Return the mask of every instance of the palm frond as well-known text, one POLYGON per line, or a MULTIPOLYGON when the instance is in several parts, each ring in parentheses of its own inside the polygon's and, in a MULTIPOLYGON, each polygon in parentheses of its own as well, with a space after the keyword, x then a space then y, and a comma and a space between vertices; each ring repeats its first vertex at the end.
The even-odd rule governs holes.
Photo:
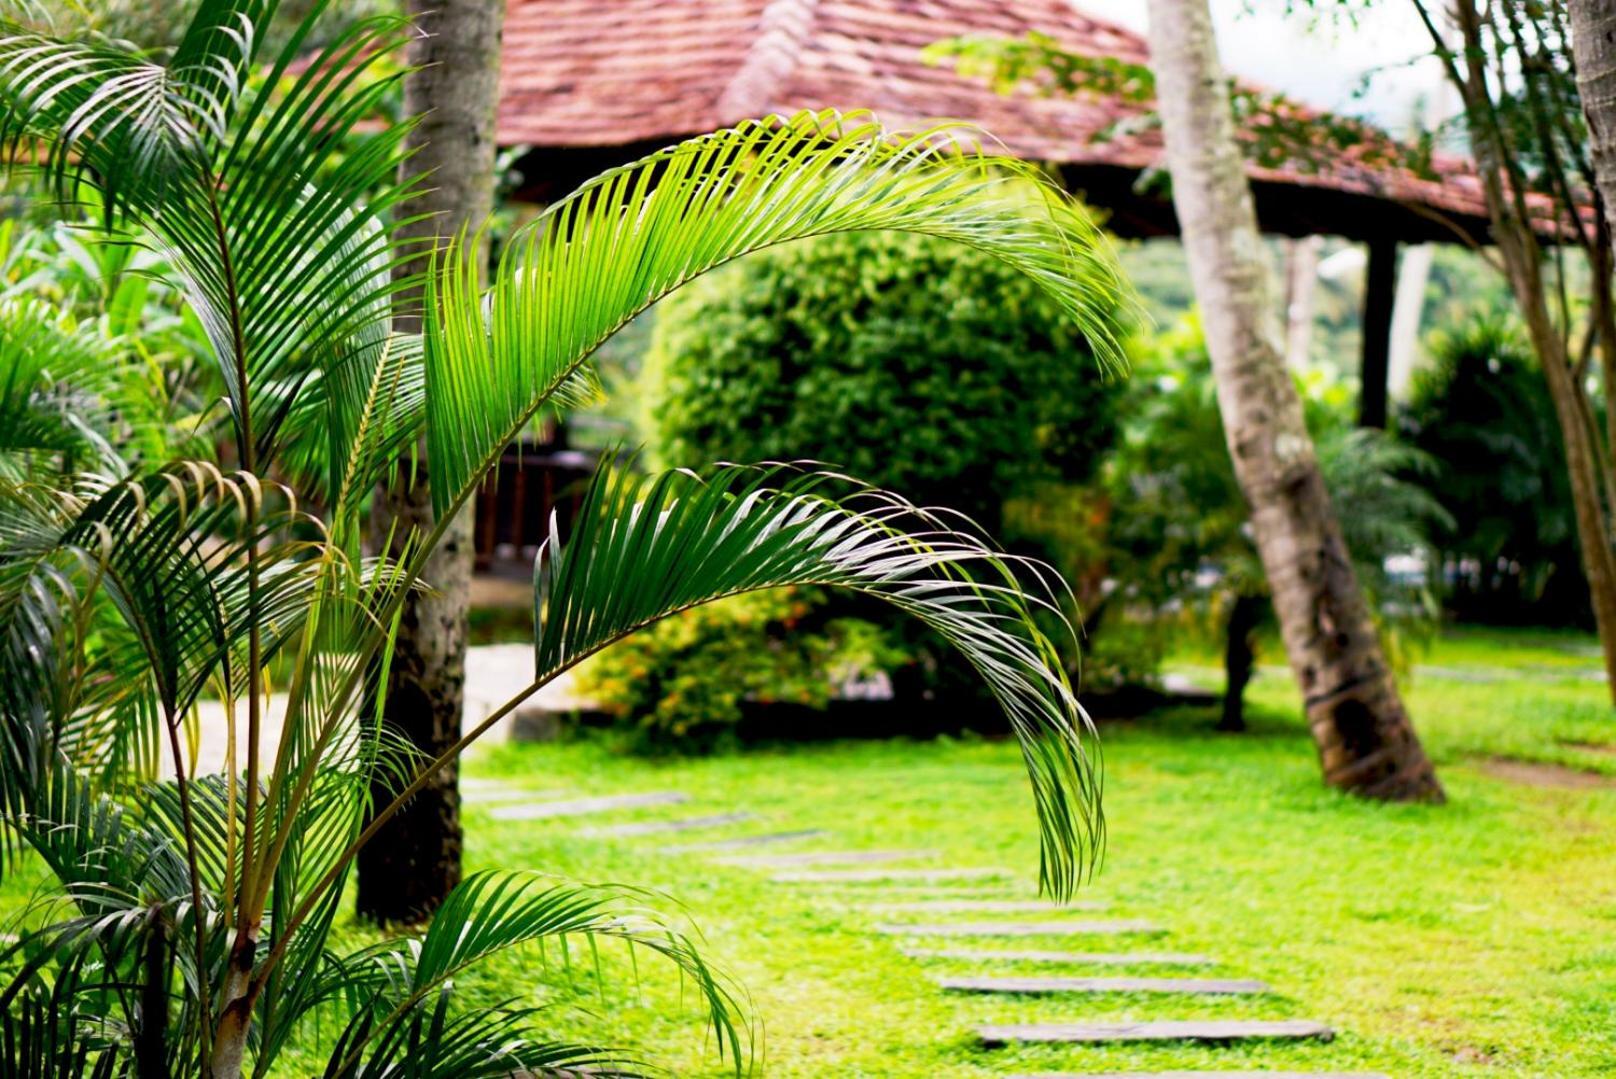
POLYGON ((16 1079, 53 1079, 64 1076, 104 1079, 127 1075, 127 1060, 122 1054, 120 1045, 128 1031, 86 1007, 85 995, 87 954, 82 953, 54 968, 52 981, 33 981, 0 1012, 0 1073, 16 1079))
MULTIPOLYGON (((741 1071, 751 1056, 750 1031, 740 1024, 737 1005, 724 979, 702 958, 694 942, 647 904, 652 894, 634 888, 585 886, 530 872, 486 872, 470 876, 449 893, 420 940, 388 940, 348 958, 327 974, 332 983, 322 996, 346 993, 363 999, 366 1011, 357 1017, 344 1039, 348 1064, 411 1043, 425 1013, 434 1013, 444 1003, 443 993, 457 975, 494 954, 526 944, 576 937, 617 940, 667 959, 698 989, 720 1051, 741 1071)), ((534 1040, 512 1043, 506 1051, 505 1069, 628 1063, 619 1054, 534 1040)))
POLYGON ((1052 894, 1066 899, 1098 855, 1103 838, 1098 761, 1085 743, 1093 728, 1079 705, 1053 644, 1034 620, 1035 609, 1069 629, 1043 567, 996 552, 968 533, 889 494, 859 487, 829 473, 730 466, 705 481, 686 471, 643 477, 626 472, 596 477, 565 540, 553 532, 536 566, 536 681, 544 682, 604 646, 661 618, 729 595, 789 585, 817 585, 851 589, 883 599, 927 624, 955 647, 985 680, 1013 724, 1029 771, 1041 828, 1041 882, 1052 894))
POLYGON ((262 84, 247 89, 244 73, 255 50, 255 28, 274 4, 241 0, 205 4, 170 67, 104 46, 58 41, 0 21, 0 140, 16 158, 40 144, 57 191, 68 198, 82 182, 97 187, 109 222, 127 216, 142 226, 182 280, 225 382, 243 460, 272 457, 286 421, 307 382, 325 395, 336 430, 352 433, 390 315, 394 264, 402 258, 390 235, 403 219, 392 213, 413 190, 396 179, 408 123, 357 143, 354 126, 373 115, 400 74, 375 75, 378 66, 402 40, 403 19, 375 18, 355 23, 296 76, 289 74, 305 34, 295 34, 262 84))
POLYGON ((70 472, 76 457, 78 465, 116 467, 121 463, 107 435, 113 424, 110 411, 116 361, 108 342, 91 328, 74 325, 36 301, 0 301, 0 466, 12 471, 15 479, 27 475, 43 455, 70 472))
POLYGON ((1005 261, 1041 283, 1091 339, 1097 356, 1120 362, 1109 323, 1122 289, 1110 252, 1084 211, 1029 166, 972 149, 972 131, 948 126, 906 137, 894 136, 867 115, 826 112, 758 121, 694 139, 603 175, 552 207, 507 244, 488 294, 483 293, 476 243, 462 237, 430 279, 427 357, 427 439, 435 510, 440 519, 465 497, 534 413, 574 386, 591 353, 633 316, 690 279, 750 251, 823 233, 864 230, 908 230, 973 245, 1005 261))
POLYGON ((109 223, 126 213, 155 212, 175 185, 185 184, 201 163, 201 147, 193 105, 166 67, 104 44, 58 40, 8 20, 0 20, 0 144, 10 162, 37 162, 59 195, 71 202, 79 185, 88 180, 104 193, 103 210, 109 223))
POLYGON ((335 1045, 322 1079, 502 1079, 514 1075, 564 1074, 576 1068, 591 1076, 610 1077, 625 1074, 614 1068, 598 1067, 609 1059, 593 1048, 532 1038, 529 1024, 535 1010, 500 1005, 472 1014, 451 1014, 454 992, 446 985, 435 992, 430 999, 383 1026, 368 1011, 356 1015, 335 1045))

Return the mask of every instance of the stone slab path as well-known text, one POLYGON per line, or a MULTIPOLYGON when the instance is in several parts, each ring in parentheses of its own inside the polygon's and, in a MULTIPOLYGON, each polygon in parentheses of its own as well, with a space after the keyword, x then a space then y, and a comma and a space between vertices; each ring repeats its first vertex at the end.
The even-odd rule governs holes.
POLYGON ((1071 921, 1024 923, 1000 922, 966 923, 888 923, 875 926, 877 932, 889 935, 952 937, 990 937, 1153 934, 1166 932, 1160 925, 1141 920, 1118 919, 1101 921, 1071 921))
POLYGON ((524 821, 607 812, 623 809, 639 808, 683 803, 689 800, 689 796, 678 792, 664 791, 635 794, 592 797, 560 801, 540 802, 521 805, 493 807, 489 812, 494 819, 505 821, 524 821))
POLYGON ((664 847, 664 853, 692 853, 741 849, 798 841, 827 834, 821 829, 802 829, 798 830, 750 835, 721 840, 664 847))
POLYGON ((1151 965, 1174 966, 1214 966, 1215 960, 1208 956, 1184 953, 1154 952, 1099 953, 1043 950, 910 949, 902 949, 903 954, 917 958, 933 958, 978 961, 1013 962, 1017 961, 1082 965, 1117 966, 1151 965))
POLYGON ((945 990, 961 992, 1000 994, 1101 993, 1155 993, 1197 995, 1239 995, 1268 993, 1271 987, 1258 980, 1130 977, 997 977, 939 977, 934 980, 945 990))
POLYGON ((918 860, 936 857, 938 852, 930 850, 872 850, 868 851, 821 851, 787 854, 757 855, 725 860, 731 864, 765 868, 785 868, 795 866, 850 864, 869 864, 918 860))
MULTIPOLYGON (((1070 937, 1160 934, 1167 930, 1152 921, 1128 918, 1085 920, 1059 918, 1065 912, 1110 910, 1110 902, 1086 899, 1063 905, 1041 898, 1026 898, 1024 876, 1003 868, 979 866, 906 867, 885 864, 941 857, 937 850, 837 850, 727 854, 826 835, 825 829, 800 828, 681 843, 660 848, 666 854, 708 855, 725 864, 775 871, 768 879, 781 885, 816 886, 819 899, 881 917, 916 915, 921 921, 884 920, 870 927, 881 935, 918 938, 1070 937), (1050 915, 1049 920, 948 920, 949 915, 1018 915, 1050 915)), ((1212 966, 1212 956, 1164 951, 1086 951, 945 947, 899 949, 916 960, 954 960, 986 965, 987 973, 933 975, 939 990, 987 998, 1038 995, 1158 994, 1187 997, 1257 995, 1271 992, 1268 984, 1254 979, 1165 976, 1095 976, 1081 973, 1083 967, 1212 966), (1058 964, 1078 968, 1078 976, 1022 974, 1012 963, 1058 964)), ((975 1029, 982 1046, 990 1048, 1014 1044, 1088 1044, 1172 1042, 1238 1043, 1283 1040, 1332 1040, 1335 1032, 1322 1023, 1302 1019, 1228 1020, 1089 1021, 1079 1016, 1067 1022, 988 1023, 975 1029)), ((662 791, 494 806, 488 812, 498 820, 531 820, 681 803, 689 799, 680 792, 662 791)), ((1049 1072, 1018 1079, 1190 1079, 1219 1076, 1243 1079, 1388 1079, 1371 1073, 1215 1071, 1049 1072)), ((655 836, 730 825, 757 818, 750 812, 736 811, 580 829, 577 834, 617 838, 655 836)), ((476 801, 532 796, 507 786, 490 787, 473 796, 476 801)))
POLYGON ((1177 1041, 1230 1042, 1253 1040, 1332 1040, 1335 1032, 1323 1024, 1305 1020, 1196 1020, 1187 1021, 1036 1023, 980 1026, 977 1032, 983 1046, 994 1047, 1017 1043, 1096 1043, 1177 1041))
POLYGON ((580 829, 580 835, 598 837, 625 838, 711 828, 754 820, 756 815, 748 812, 731 812, 727 813, 668 820, 637 822, 580 829))
POLYGON ((979 878, 1006 878, 1014 876, 1009 870, 998 868, 905 869, 890 869, 809 871, 779 874, 769 878, 776 883, 879 883, 889 881, 942 881, 979 878))
POLYGON ((1063 910, 1102 911, 1110 909, 1109 902, 1094 900, 1075 900, 1062 907, 1046 900, 935 899, 873 905, 870 910, 885 914, 898 913, 1058 913, 1063 910))

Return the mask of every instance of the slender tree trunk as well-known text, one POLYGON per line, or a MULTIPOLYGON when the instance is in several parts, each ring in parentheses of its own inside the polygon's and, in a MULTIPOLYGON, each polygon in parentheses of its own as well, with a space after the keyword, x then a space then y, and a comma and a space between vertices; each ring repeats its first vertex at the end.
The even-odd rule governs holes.
MULTIPOLYGON (((1496 125, 1483 39, 1483 15, 1474 0, 1454 0, 1453 13, 1462 44, 1450 71, 1465 104, 1468 129, 1490 216, 1493 234, 1508 280, 1544 374, 1562 436, 1581 555, 1607 674, 1608 690, 1616 703, 1616 550, 1612 546, 1611 512, 1616 490, 1609 445, 1603 445, 1591 402, 1575 371, 1566 339, 1550 312, 1542 249, 1533 224, 1524 211, 1525 181, 1496 125)), ((1582 3, 1571 3, 1579 90, 1592 90, 1594 102, 1584 102, 1592 123, 1595 110, 1602 115, 1590 139, 1602 193, 1612 187, 1611 101, 1613 17, 1606 2, 1582 3), (1581 69, 1585 52, 1592 69, 1581 69)), ((1600 347, 1609 371, 1615 345, 1607 331, 1600 347)), ((1595 288, 1608 287, 1608 267, 1595 266, 1595 288)), ((1596 305, 1603 303, 1602 323, 1609 327, 1608 297, 1596 297, 1596 305)))
POLYGON ((1286 341, 1285 348, 1287 365, 1296 370, 1304 370, 1310 361, 1317 290, 1320 237, 1312 236, 1287 241, 1285 265, 1286 279, 1286 341))
POLYGON ((1572 47, 1579 93, 1588 124, 1591 154, 1606 219, 1616 232, 1616 6, 1608 0, 1567 0, 1572 29, 1572 47))
MULTIPOLYGON (((1594 303, 1599 316, 1599 345, 1607 397, 1605 459, 1616 454, 1616 408, 1610 407, 1609 395, 1616 384, 1616 317, 1609 288, 1611 269, 1610 236, 1616 233, 1616 6, 1608 0, 1569 0, 1568 6, 1572 29, 1572 48, 1579 94, 1588 126, 1590 150, 1605 229, 1595 253, 1594 303)), ((1616 606, 1616 582, 1606 578, 1603 589, 1592 586, 1604 650, 1608 682, 1616 703, 1616 638, 1616 606)), ((1616 568, 1608 559, 1602 570, 1616 577, 1616 568)))
POLYGON ((1232 601, 1226 629, 1225 672, 1226 677, 1221 716, 1216 729, 1225 732, 1244 732, 1247 728, 1244 713, 1244 692, 1252 675, 1256 657, 1254 637, 1260 623, 1266 599, 1262 596, 1239 594, 1232 601))
MULTIPOLYGON (((495 128, 504 0, 408 0, 417 33, 409 45, 408 62, 415 68, 405 81, 406 113, 423 118, 409 139, 414 156, 404 165, 408 175, 429 174, 428 189, 412 209, 435 216, 408 227, 417 237, 449 237, 465 225, 478 226, 490 213, 494 186, 495 128)), ((473 546, 472 521, 469 507, 448 528, 424 575, 434 592, 410 598, 402 613, 388 682, 384 721, 428 758, 436 757, 460 737, 473 546)), ((462 843, 457 768, 450 764, 382 829, 357 857, 359 914, 382 922, 412 922, 428 916, 460 879, 462 843)), ((377 535, 396 523, 396 537, 433 525, 428 477, 424 467, 409 476, 407 468, 383 496, 377 535)), ((388 782, 378 780, 377 804, 386 804, 395 793, 388 782)), ((418 318, 403 317, 399 329, 417 330, 418 318)))
POLYGON ((1443 793, 1402 704, 1355 574, 1305 426, 1301 403, 1277 345, 1267 267, 1235 132, 1227 85, 1220 68, 1207 0, 1149 0, 1150 39, 1174 198, 1214 368, 1220 408, 1237 478, 1252 510, 1252 525, 1291 666, 1298 681, 1327 784, 1362 795, 1386 799, 1440 801, 1443 793))

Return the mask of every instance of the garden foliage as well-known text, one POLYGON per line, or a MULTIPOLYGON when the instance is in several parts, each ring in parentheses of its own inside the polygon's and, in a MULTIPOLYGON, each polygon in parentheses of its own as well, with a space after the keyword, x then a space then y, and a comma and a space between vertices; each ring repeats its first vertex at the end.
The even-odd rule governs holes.
POLYGON ((1096 351, 1046 291, 987 252, 911 234, 858 233, 827 236, 770 251, 714 274, 674 297, 658 311, 645 377, 654 389, 653 440, 665 461, 817 459, 925 505, 954 509, 996 536, 1006 497, 1038 480, 1082 481, 1092 475, 1114 437, 1121 380, 1097 361, 1096 351))
MULTIPOLYGON (((1104 832, 1087 724, 1046 629, 1055 582, 893 496, 809 471, 762 467, 597 476, 566 534, 550 536, 537 566, 533 682, 436 760, 419 760, 383 735, 363 690, 391 659, 392 627, 449 521, 536 414, 567 409, 591 388, 594 350, 649 304, 718 266, 761 249, 826 233, 886 228, 971 243, 1036 281, 1105 354, 1119 281, 1087 215, 1025 166, 942 145, 939 133, 897 137, 863 114, 769 118, 691 140, 594 179, 510 237, 491 271, 474 236, 456 238, 419 279, 395 281, 414 187, 398 181, 407 125, 365 130, 400 76, 388 59, 412 28, 391 16, 357 20, 311 57, 313 20, 266 53, 274 0, 203 0, 172 53, 0 19, 0 137, 69 216, 95 191, 95 225, 149 253, 148 269, 200 332, 206 394, 162 393, 163 424, 186 437, 153 443, 119 400, 124 365, 148 362, 135 340, 164 309, 134 302, 111 333, 19 299, 0 326, 0 612, 0 874, 27 861, 48 877, 0 950, 0 1074, 267 1076, 290 1044, 313 1038, 331 1076, 494 1076, 577 1068, 614 1075, 634 1052, 573 1042, 524 997, 470 1007, 456 987, 483 960, 550 939, 621 942, 670 962, 692 985, 724 1055, 743 1069, 750 1050, 737 996, 686 935, 631 888, 599 888, 508 868, 467 878, 424 930, 344 950, 332 933, 355 854, 407 799, 530 695, 595 652, 666 617, 729 596, 787 586, 841 588, 896 607, 929 625, 993 691, 1022 747, 1041 836, 1041 881, 1068 896, 1088 869, 1104 832), (364 552, 372 490, 423 445, 436 516, 379 557, 364 552), (219 774, 198 774, 195 751, 207 701, 227 760, 219 774), (421 285, 420 335, 395 332, 395 315, 421 285), (371 806, 378 777, 396 781, 397 799, 371 806)), ((532 948, 534 977, 563 976, 532 948)))

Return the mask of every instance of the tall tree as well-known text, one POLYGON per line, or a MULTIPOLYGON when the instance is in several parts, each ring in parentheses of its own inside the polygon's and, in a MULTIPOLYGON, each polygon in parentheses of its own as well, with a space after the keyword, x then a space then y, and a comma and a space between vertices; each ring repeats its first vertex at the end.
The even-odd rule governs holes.
MULTIPOLYGON (((407 141, 406 178, 423 177, 426 187, 410 209, 424 217, 400 228, 405 239, 419 241, 416 257, 398 266, 400 280, 420 273, 434 245, 489 216, 494 189, 495 127, 504 0, 408 0, 415 27, 406 55, 412 69, 405 79, 405 112, 418 120, 407 141)), ((436 759, 461 736, 473 542, 472 514, 468 506, 457 512, 423 574, 432 589, 412 595, 401 611, 386 691, 383 721, 428 759, 436 759)), ((359 855, 357 905, 361 915, 383 922, 413 922, 430 914, 460 880, 462 843, 457 766, 451 763, 432 778, 359 855)), ((434 525, 429 475, 423 466, 403 469, 385 487, 375 535, 396 545, 434 525)), ((397 330, 417 333, 419 297, 404 296, 397 330)), ((376 777, 375 804, 387 805, 396 793, 385 771, 376 777)))
POLYGON ((1348 553, 1305 425, 1301 402, 1284 364, 1269 295, 1269 276, 1206 0, 1149 0, 1152 61, 1175 203, 1213 365, 1226 436, 1237 478, 1251 508, 1253 530, 1288 653, 1329 785, 1382 799, 1439 801, 1444 795, 1401 701, 1348 553))
POLYGON ((1567 0, 1572 34, 1572 46, 1581 101, 1587 121, 1592 162, 1603 203, 1607 225, 1612 225, 1616 211, 1616 6, 1605 0, 1567 0))
MULTIPOLYGON (((1585 212, 1597 196, 1596 163, 1612 149, 1608 127, 1591 135, 1585 124, 1572 62, 1570 17, 1579 6, 1560 0, 1533 5, 1479 4, 1474 0, 1452 0, 1445 17, 1426 0, 1411 0, 1430 34, 1434 52, 1462 101, 1464 122, 1486 199, 1497 264, 1509 284, 1555 408, 1564 449, 1580 550, 1612 695, 1616 699, 1616 410, 1606 407, 1602 424, 1589 375, 1596 354, 1605 388, 1616 384, 1616 307, 1612 301, 1612 230, 1600 214, 1585 212), (1571 302, 1564 251, 1581 250, 1590 273, 1585 305, 1571 302)), ((1607 4, 1588 4, 1584 46, 1592 55, 1583 82, 1609 98, 1610 17, 1607 4)), ((1608 102, 1592 106, 1591 116, 1608 114, 1608 102)))

